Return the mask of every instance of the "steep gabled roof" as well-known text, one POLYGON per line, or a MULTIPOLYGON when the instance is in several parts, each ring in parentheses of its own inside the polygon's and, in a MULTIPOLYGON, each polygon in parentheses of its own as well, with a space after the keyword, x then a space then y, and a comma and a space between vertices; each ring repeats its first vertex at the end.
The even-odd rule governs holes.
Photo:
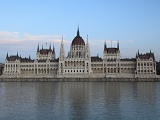
POLYGON ((153 60, 155 60, 154 53, 147 53, 145 54, 139 54, 137 57, 141 59, 148 59, 153 58, 153 60))
POLYGON ((49 52, 53 52, 52 51, 51 49, 41 49, 40 52, 40 54, 47 55, 48 55, 49 52))
POLYGON ((20 60, 20 57, 16 55, 12 55, 12 56, 5 58, 9 61, 13 61, 20 60))
POLYGON ((97 56, 92 56, 91 58, 91 62, 99 62, 103 61, 102 58, 101 58, 97 56))
POLYGON ((118 48, 106 48, 107 53, 116 53, 120 50, 118 48))

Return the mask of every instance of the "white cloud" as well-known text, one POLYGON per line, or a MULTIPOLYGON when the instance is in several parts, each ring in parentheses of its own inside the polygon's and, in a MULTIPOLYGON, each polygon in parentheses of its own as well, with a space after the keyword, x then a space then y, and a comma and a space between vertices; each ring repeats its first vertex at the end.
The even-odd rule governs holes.
MULTIPOLYGON (((41 49, 41 46, 48 48, 49 46, 49 44, 51 44, 53 48, 53 43, 55 48, 56 54, 56 56, 59 57, 59 54, 60 44, 62 40, 62 36, 60 35, 47 34, 49 35, 42 34, 40 35, 27 34, 29 33, 24 34, 17 32, 0 31, 0 40, 1 54, 5 54, 6 54, 8 51, 9 55, 13 55, 17 53, 18 52, 23 56, 28 56, 29 54, 33 57, 31 58, 35 58, 35 54, 37 49, 38 42, 40 46, 41 49)), ((63 41, 65 45, 65 48, 67 48, 66 52, 67 50, 68 52, 71 42, 67 40, 66 40, 65 36, 63 36, 63 41)), ((4 55, 0 58, 2 59, 5 59, 5 55, 4 55)))
MULTIPOLYGON (((47 42, 60 43, 62 38, 61 35, 39 35, 25 34, 21 34, 18 32, 14 32, 0 31, 0 45, 4 44, 7 45, 14 45, 18 44, 31 43, 29 42, 36 43, 37 45, 38 41, 40 43, 47 42)), ((67 42, 65 39, 64 42, 67 42)))

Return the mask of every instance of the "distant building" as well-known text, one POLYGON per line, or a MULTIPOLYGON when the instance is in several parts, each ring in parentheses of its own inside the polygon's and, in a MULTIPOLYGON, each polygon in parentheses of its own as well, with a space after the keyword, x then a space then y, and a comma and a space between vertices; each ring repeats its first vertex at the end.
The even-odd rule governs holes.
POLYGON ((49 48, 45 49, 43 47, 40 49, 38 44, 36 56, 36 59, 34 60, 31 59, 30 56, 27 58, 23 58, 17 54, 17 55, 12 56, 8 56, 8 52, 7 54, 3 73, 3 77, 17 77, 21 78, 28 77, 38 77, 59 78, 90 78, 88 77, 95 78, 155 78, 156 76, 156 64, 155 60, 154 53, 150 52, 145 54, 140 54, 138 50, 135 58, 129 59, 125 58, 125 59, 120 58, 120 54, 119 43, 118 41, 117 46, 116 48, 111 47, 107 47, 106 41, 104 44, 103 58, 101 58, 97 55, 98 56, 90 56, 90 49, 88 40, 88 36, 86 42, 83 39, 80 35, 79 30, 79 28, 78 28, 76 37, 73 40, 70 47, 70 52, 69 50, 68 55, 65 55, 64 45, 63 40, 63 36, 62 39, 60 50, 60 54, 59 58, 56 58, 56 55, 54 47, 50 45, 49 48))

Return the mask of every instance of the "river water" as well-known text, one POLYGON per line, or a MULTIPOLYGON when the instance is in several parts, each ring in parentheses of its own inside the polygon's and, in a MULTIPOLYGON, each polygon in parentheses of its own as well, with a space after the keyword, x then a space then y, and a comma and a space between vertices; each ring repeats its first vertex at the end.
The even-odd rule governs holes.
POLYGON ((0 82, 0 120, 153 120, 160 119, 160 82, 0 82))

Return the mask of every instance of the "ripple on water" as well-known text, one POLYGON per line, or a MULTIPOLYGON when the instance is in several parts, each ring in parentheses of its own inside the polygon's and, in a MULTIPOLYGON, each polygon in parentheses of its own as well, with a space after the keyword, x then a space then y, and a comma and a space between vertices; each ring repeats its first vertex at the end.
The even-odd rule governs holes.
POLYGON ((95 120, 100 119, 100 120, 113 119, 127 119, 159 119, 160 113, 160 83, 152 82, 0 82, 0 97, 1 95, 0 104, 0 119, 6 119, 19 120, 26 119, 41 120, 46 119, 48 120, 53 119, 57 119, 61 120, 65 119, 83 120, 87 119, 91 120, 95 120))

